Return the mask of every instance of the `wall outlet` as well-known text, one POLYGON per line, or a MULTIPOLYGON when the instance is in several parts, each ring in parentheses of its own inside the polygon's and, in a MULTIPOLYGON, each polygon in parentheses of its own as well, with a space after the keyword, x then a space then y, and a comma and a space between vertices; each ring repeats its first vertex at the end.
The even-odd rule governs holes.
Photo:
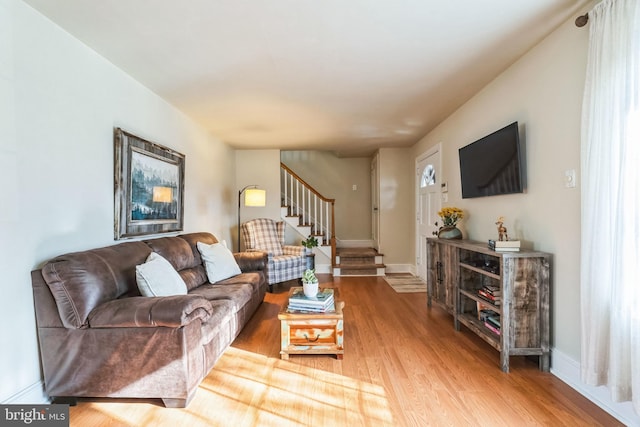
POLYGON ((352 185, 352 190, 355 191, 357 191, 357 185, 355 184, 352 185))

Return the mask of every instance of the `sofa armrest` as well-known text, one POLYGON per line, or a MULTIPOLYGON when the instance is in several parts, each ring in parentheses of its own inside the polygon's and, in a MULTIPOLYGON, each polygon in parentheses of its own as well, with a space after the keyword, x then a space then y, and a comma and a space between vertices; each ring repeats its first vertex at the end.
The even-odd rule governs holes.
POLYGON ((98 306, 89 314, 88 319, 91 328, 145 327, 178 327, 186 325, 196 319, 207 320, 214 311, 209 301, 202 297, 194 295, 178 295, 163 297, 130 297, 109 301, 98 306))
POLYGON ((285 245, 284 247, 283 245, 283 253, 286 255, 304 256, 305 254, 305 250, 304 246, 285 245))
POLYGON ((266 270, 268 261, 268 256, 267 252, 259 251, 247 251, 245 252, 234 253, 234 257, 240 268, 242 272, 262 271, 266 270))

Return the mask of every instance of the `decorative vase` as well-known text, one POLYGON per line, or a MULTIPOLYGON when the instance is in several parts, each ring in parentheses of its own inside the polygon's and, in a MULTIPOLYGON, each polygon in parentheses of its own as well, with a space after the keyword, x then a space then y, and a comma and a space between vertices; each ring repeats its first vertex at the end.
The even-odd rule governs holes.
POLYGON ((455 226, 444 226, 439 229, 438 234, 438 238, 445 239, 462 239, 462 234, 460 230, 454 225, 455 226))
POLYGON ((307 282, 303 281, 303 291, 304 295, 308 298, 314 298, 317 296, 319 289, 319 285, 318 281, 312 282, 307 282))

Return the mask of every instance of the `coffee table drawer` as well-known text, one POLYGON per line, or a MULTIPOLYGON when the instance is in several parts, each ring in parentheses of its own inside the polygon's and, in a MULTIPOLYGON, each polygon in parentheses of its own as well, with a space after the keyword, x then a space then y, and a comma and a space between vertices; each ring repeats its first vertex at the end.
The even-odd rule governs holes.
POLYGON ((289 323, 289 345, 304 345, 317 346, 331 344, 337 345, 338 341, 337 339, 338 331, 337 320, 331 324, 323 323, 324 324, 310 325, 304 323, 302 324, 289 323))

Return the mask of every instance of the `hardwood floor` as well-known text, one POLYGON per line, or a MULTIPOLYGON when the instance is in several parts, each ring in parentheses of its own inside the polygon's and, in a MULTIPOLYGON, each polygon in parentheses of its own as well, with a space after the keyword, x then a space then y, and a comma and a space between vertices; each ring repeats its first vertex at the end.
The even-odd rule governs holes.
POLYGON ((540 372, 535 361, 512 356, 510 374, 500 372, 498 352, 466 330, 455 332, 452 317, 439 308, 426 306, 426 293, 398 294, 379 277, 345 277, 332 279, 330 275, 319 275, 322 284, 335 287, 346 304, 344 309, 345 353, 343 361, 328 355, 292 355, 290 361, 279 360, 280 327, 277 313, 286 300, 289 285, 280 285, 270 294, 232 346, 228 349, 202 384, 188 409, 166 409, 159 400, 86 399, 70 409, 71 426, 426 426, 616 426, 621 424, 551 374, 540 372))

